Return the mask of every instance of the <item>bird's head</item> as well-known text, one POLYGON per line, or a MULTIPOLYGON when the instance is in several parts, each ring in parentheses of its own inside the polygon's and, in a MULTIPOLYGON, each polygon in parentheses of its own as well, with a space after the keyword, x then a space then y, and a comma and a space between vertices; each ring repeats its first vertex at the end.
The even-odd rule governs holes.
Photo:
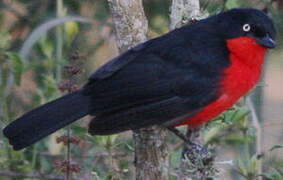
POLYGON ((218 22, 220 21, 220 27, 225 39, 236 39, 240 37, 247 37, 255 40, 257 44, 258 44, 266 48, 273 48, 276 46, 275 41, 276 32, 272 20, 267 15, 267 14, 262 11, 255 9, 233 9, 220 14, 217 18, 218 22))
POLYGON ((262 11, 255 9, 233 9, 222 13, 215 17, 218 27, 215 27, 220 34, 221 34, 222 38, 226 40, 227 46, 229 50, 233 55, 237 56, 241 59, 249 60, 258 59, 254 57, 265 56, 266 49, 271 48, 275 48, 276 45, 275 40, 276 32, 272 20, 262 11))

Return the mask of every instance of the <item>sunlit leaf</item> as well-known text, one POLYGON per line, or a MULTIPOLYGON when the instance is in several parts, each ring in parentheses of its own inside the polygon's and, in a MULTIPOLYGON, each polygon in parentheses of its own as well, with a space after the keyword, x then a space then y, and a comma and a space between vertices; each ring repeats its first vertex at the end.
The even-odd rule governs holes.
POLYGON ((69 22, 65 23, 64 27, 65 31, 67 34, 67 38, 68 40, 72 40, 74 37, 79 31, 79 27, 77 23, 72 21, 73 22, 69 22))

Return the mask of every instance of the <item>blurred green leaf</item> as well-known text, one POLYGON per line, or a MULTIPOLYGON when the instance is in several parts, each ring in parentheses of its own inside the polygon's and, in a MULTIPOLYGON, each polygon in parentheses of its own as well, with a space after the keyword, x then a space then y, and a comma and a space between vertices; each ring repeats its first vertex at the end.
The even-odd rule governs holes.
POLYGON ((226 7, 227 9, 231 9, 239 7, 239 1, 237 0, 228 0, 226 3, 226 7))
POLYGON ((86 127, 78 126, 80 125, 74 124, 76 125, 72 125, 71 127, 74 133, 78 136, 83 136, 88 133, 86 132, 88 131, 86 127))
POLYGON ((269 151, 272 151, 276 149, 283 148, 283 144, 276 144, 278 145, 274 145, 269 151))
POLYGON ((11 41, 11 36, 7 30, 0 29, 0 54, 2 50, 3 51, 4 51, 9 48, 11 41))
POLYGON ((245 107, 234 106, 234 109, 233 110, 229 110, 225 112, 224 116, 225 116, 224 122, 229 123, 233 123, 238 122, 243 119, 246 115, 248 115, 250 111, 245 107))
POLYGON ((15 79, 16 84, 19 85, 20 85, 21 79, 24 69, 24 64, 22 60, 18 54, 17 53, 7 52, 6 54, 8 57, 10 61, 11 59, 12 63, 12 69, 15 79))
POLYGON ((44 84, 44 94, 47 101, 52 100, 56 98, 60 95, 58 92, 57 82, 56 81, 52 75, 44 75, 46 76, 42 76, 44 84))
POLYGON ((129 150, 133 152, 135 151, 134 147, 127 143, 124 143, 129 150))
POLYGON ((51 59, 53 55, 54 49, 54 45, 53 47, 52 41, 51 41, 45 36, 44 36, 40 38, 39 43, 39 47, 41 51, 44 55, 45 56, 49 59, 51 59))
POLYGON ((258 174, 257 174, 259 166, 259 163, 258 156, 255 154, 249 158, 239 158, 237 162, 238 169, 238 173, 247 179, 254 179, 260 175, 258 174))
POLYGON ((265 179, 266 180, 282 180, 283 178, 283 174, 277 170, 275 170, 271 171, 272 172, 262 174, 262 175, 265 179))
POLYGON ((73 39, 78 32, 79 32, 79 28, 78 23, 72 21, 70 22, 65 23, 64 28, 65 31, 67 35, 67 40, 69 41, 73 40, 73 39))
POLYGON ((247 139, 243 137, 237 136, 230 136, 226 138, 225 141, 227 144, 232 144, 236 145, 236 144, 240 145, 247 142, 247 139))
POLYGON ((245 177, 246 177, 248 173, 247 168, 243 159, 239 158, 237 162, 238 169, 240 174, 245 177))
POLYGON ((259 163, 258 156, 255 154, 254 154, 251 159, 250 162, 249 167, 250 173, 257 175, 256 174, 259 167, 259 163))

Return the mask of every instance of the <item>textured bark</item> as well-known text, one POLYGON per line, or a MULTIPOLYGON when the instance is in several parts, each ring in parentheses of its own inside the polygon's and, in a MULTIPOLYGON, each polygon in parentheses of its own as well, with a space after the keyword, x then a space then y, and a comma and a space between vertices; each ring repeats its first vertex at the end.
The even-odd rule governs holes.
POLYGON ((200 9, 200 5, 199 0, 172 0, 171 10, 170 19, 171 23, 170 24, 170 28, 171 30, 177 28, 178 28, 185 24, 189 23, 190 20, 197 20, 202 18, 206 16, 206 15, 201 13, 200 9))
MULTIPOLYGON (((186 144, 183 151, 182 161, 180 165, 179 177, 177 178, 180 180, 200 180, 207 179, 212 176, 216 174, 217 170, 214 167, 214 158, 212 154, 207 151, 201 144, 203 144, 202 137, 201 139, 200 132, 201 128, 197 128, 193 129, 188 129, 187 138, 193 142, 198 144, 193 146, 192 145, 186 144)), ((207 15, 201 12, 199 0, 172 0, 171 12, 170 17, 171 21, 170 28, 171 29, 179 28, 185 24, 207 17, 207 15)))
POLYGON ((165 142, 165 138, 167 131, 158 127, 149 128, 138 130, 134 132, 135 145, 135 149, 136 157, 135 155, 136 177, 137 180, 165 180, 169 179, 168 175, 169 163, 169 156, 167 144, 165 142))
POLYGON ((116 41, 120 52, 122 52, 142 42, 146 41, 146 34, 148 29, 148 25, 147 20, 144 13, 142 2, 142 0, 108 0, 111 12, 116 34, 116 41))
MULTIPOLYGON (((135 155, 136 177, 137 180, 168 180, 168 169, 169 159, 167 146, 165 143, 165 138, 166 130, 162 129, 158 127, 152 127, 150 128, 142 129, 134 132, 135 148, 135 155)), ((118 49, 122 52, 146 40, 147 26, 148 28, 147 20, 144 13, 142 2, 142 0, 108 0, 111 12, 116 33, 116 38, 118 49)))

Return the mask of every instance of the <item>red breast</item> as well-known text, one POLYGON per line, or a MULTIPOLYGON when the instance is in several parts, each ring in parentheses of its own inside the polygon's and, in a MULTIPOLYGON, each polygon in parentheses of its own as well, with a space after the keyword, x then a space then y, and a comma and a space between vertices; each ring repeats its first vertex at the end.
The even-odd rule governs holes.
POLYGON ((188 124, 192 126, 197 126, 210 120, 221 114, 224 111, 232 107, 239 99, 253 88, 257 82, 259 80, 266 52, 266 48, 260 45, 258 45, 254 39, 249 37, 238 37, 240 38, 231 39, 227 41, 227 46, 230 53, 229 56, 231 63, 229 67, 224 70, 224 75, 221 84, 220 94, 219 98, 207 106, 201 111, 193 117, 188 119, 182 123, 177 126, 182 125, 188 124))

